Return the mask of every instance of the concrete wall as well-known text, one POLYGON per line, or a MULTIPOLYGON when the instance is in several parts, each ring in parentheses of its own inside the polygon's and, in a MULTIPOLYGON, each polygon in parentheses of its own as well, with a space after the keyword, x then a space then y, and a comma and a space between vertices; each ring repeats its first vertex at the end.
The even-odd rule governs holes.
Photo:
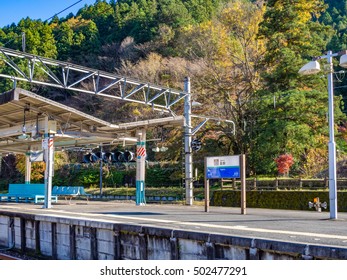
POLYGON ((109 260, 118 259, 127 260, 154 259, 205 260, 213 259, 220 260, 246 260, 309 259, 347 259, 347 248, 338 248, 260 239, 256 239, 179 230, 96 221, 65 218, 0 211, 0 247, 14 247, 14 249, 23 253, 34 255, 44 259, 76 260, 109 260))

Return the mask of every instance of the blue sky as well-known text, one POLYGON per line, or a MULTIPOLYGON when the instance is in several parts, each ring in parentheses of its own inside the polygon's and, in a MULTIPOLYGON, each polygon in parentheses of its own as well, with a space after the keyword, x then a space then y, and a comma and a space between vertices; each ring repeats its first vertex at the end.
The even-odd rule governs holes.
POLYGON ((13 23, 17 24, 22 18, 28 17, 32 19, 37 19, 46 20, 77 2, 77 4, 62 13, 58 15, 59 18, 64 17, 70 13, 76 14, 78 10, 86 5, 94 4, 96 0, 82 0, 78 2, 79 0, 0 0, 0 28, 13 23))

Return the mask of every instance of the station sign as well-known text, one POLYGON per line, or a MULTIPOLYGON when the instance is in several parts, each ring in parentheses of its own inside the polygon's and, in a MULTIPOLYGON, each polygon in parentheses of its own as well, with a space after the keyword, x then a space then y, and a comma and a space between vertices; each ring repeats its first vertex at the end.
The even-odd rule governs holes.
POLYGON ((210 157, 206 157, 206 175, 205 175, 207 179, 211 179, 234 178, 239 178, 241 177, 240 170, 240 157, 241 156, 238 155, 234 156, 226 156, 210 157))

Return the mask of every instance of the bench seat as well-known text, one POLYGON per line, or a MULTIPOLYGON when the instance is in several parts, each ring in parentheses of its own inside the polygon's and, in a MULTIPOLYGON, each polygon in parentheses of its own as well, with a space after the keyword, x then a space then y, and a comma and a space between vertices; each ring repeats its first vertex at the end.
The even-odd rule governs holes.
POLYGON ((89 200, 90 194, 87 194, 85 191, 83 186, 54 186, 52 189, 52 195, 60 196, 65 198, 66 201, 69 197, 69 203, 71 203, 72 198, 83 196, 87 199, 87 202, 89 202, 89 200))
MULTIPOLYGON (((39 203, 44 202, 45 196, 45 185, 43 184, 9 184, 9 189, 8 193, 4 194, 0 194, 0 202, 4 201, 11 202, 30 202, 39 203)), ((53 202, 57 202, 59 198, 55 195, 51 195, 51 201, 53 202)))

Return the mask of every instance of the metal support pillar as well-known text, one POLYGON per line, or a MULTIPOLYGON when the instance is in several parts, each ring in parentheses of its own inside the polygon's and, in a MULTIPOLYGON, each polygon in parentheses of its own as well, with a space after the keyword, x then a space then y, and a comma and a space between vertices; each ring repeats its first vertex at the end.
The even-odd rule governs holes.
POLYGON ((191 147, 192 137, 191 111, 191 105, 190 82, 190 78, 186 77, 184 81, 184 91, 188 93, 185 97, 184 108, 185 126, 184 135, 185 167, 185 178, 186 200, 186 205, 193 205, 193 176, 192 172, 193 168, 192 157, 192 151, 191 147))
POLYGON ((99 182, 100 196, 102 196, 103 192, 102 188, 103 184, 103 157, 102 159, 103 149, 102 144, 100 144, 100 161, 99 178, 99 182))
POLYGON ((30 155, 30 151, 28 151, 25 155, 25 184, 30 184, 31 178, 31 166, 30 155))
POLYGON ((145 170, 146 148, 146 130, 144 129, 140 129, 136 131, 136 136, 138 140, 137 144, 136 157, 136 205, 138 206, 145 205, 146 201, 145 200, 145 170))
POLYGON ((336 171, 336 145, 334 135, 335 124, 334 123, 334 100, 333 77, 333 73, 332 52, 328 51, 327 57, 327 61, 330 67, 328 75, 328 100, 329 122, 329 141, 328 145, 329 161, 329 192, 330 206, 329 204, 330 212, 330 219, 337 219, 337 187, 336 176, 337 178, 336 171))
POLYGON ((46 164, 44 181, 45 185, 45 196, 43 208, 52 208, 51 202, 52 186, 53 169, 54 161, 54 133, 56 129, 52 126, 54 125, 48 121, 48 119, 46 116, 45 123, 45 131, 43 147, 44 148, 45 162, 46 164))

